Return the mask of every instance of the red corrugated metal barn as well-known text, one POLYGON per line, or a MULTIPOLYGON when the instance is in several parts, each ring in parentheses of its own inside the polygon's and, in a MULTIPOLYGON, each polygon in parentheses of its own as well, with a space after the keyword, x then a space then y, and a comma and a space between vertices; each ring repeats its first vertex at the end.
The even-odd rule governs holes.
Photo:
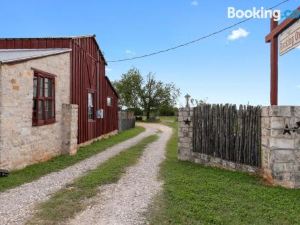
POLYGON ((72 49, 71 58, 71 104, 79 104, 78 131, 78 144, 83 143, 118 129, 118 95, 105 73, 105 67, 107 64, 94 35, 90 36, 68 37, 29 38, 4 38, 0 39, 0 49, 38 49, 61 48, 68 48, 72 49))

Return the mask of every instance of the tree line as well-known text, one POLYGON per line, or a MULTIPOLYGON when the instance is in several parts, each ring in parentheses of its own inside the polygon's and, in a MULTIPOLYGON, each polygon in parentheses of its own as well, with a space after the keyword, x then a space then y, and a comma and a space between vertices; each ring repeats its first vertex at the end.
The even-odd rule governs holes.
POLYGON ((180 95, 180 89, 177 88, 174 83, 165 83, 161 81, 156 79, 155 74, 151 72, 144 77, 137 68, 132 68, 126 73, 122 74, 121 79, 113 83, 119 94, 120 98, 119 103, 121 108, 130 110, 134 111, 136 115, 145 115, 148 120, 151 114, 158 115, 174 115, 177 109, 176 104, 177 104, 177 100, 180 95))

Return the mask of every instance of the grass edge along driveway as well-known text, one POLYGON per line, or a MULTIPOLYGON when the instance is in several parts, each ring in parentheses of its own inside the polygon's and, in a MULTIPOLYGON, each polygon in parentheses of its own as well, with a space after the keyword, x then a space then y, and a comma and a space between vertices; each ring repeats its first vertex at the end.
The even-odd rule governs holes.
POLYGON ((178 142, 177 123, 166 123, 175 129, 172 137, 167 144, 166 160, 161 164, 160 178, 164 180, 163 193, 156 198, 149 211, 148 218, 150 224, 186 224, 190 225, 197 224, 243 225, 244 224, 275 225, 300 224, 300 190, 291 190, 279 187, 272 187, 264 185, 260 178, 240 172, 233 172, 215 168, 207 167, 197 164, 179 161, 177 157, 178 142))
POLYGON ((112 146, 134 137, 146 130, 142 127, 137 127, 132 129, 125 131, 111 137, 97 141, 87 146, 79 148, 77 154, 72 156, 68 155, 61 155, 53 158, 48 161, 35 164, 28 166, 23 169, 11 172, 8 177, 0 177, 0 192, 16 187, 25 183, 31 182, 49 173, 58 171, 75 164, 80 161, 88 158, 103 151, 112 146))
POLYGON ((144 149, 151 143, 158 139, 158 135, 152 135, 145 138, 135 145, 129 148, 103 163, 97 168, 89 172, 85 175, 79 178, 65 188, 56 193, 47 201, 39 205, 36 213, 31 220, 29 220, 27 224, 38 224, 49 225, 61 223, 72 217, 77 213, 85 209, 84 200, 91 198, 97 194, 99 186, 117 182, 124 173, 127 167, 131 166, 137 163, 138 160, 142 154, 144 149))

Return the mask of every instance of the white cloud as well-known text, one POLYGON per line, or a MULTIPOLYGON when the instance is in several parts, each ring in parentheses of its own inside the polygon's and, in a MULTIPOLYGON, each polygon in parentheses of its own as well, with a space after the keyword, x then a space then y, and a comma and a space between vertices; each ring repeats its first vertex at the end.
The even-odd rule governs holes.
POLYGON ((128 55, 133 55, 137 54, 133 51, 128 49, 124 51, 126 52, 125 53, 128 55))
POLYGON ((112 71, 112 69, 108 67, 105 68, 106 72, 108 72, 112 71))
POLYGON ((248 33, 245 29, 241 28, 236 29, 238 30, 233 30, 229 36, 228 35, 228 40, 233 41, 238 39, 247 37, 249 35, 249 31, 248 33))
POLYGON ((296 48, 299 49, 300 49, 300 45, 296 48))
POLYGON ((193 0, 191 3, 192 6, 198 6, 198 4, 199 4, 197 0, 193 0))

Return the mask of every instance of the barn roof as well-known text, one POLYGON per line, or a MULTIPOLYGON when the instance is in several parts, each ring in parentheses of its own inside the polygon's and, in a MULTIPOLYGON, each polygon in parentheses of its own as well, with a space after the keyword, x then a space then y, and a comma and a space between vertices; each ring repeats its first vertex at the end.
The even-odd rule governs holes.
POLYGON ((115 88, 112 84, 110 80, 106 75, 105 77, 108 83, 112 89, 114 93, 115 93, 118 98, 119 98, 119 95, 115 88))
POLYGON ((94 41, 102 58, 104 61, 105 65, 107 65, 107 62, 101 49, 96 39, 96 35, 94 34, 90 35, 86 35, 68 36, 57 36, 39 37, 27 37, 9 38, 1 38, 0 36, 0 40, 26 40, 39 39, 43 40, 44 39, 77 39, 92 38, 94 41))
POLYGON ((16 40, 20 39, 18 40, 31 39, 70 39, 87 38, 92 38, 97 36, 95 35, 76 35, 78 36, 74 35, 75 36, 69 35, 71 36, 53 36, 37 37, 0 37, 0 40, 16 40))
POLYGON ((10 63, 15 62, 28 60, 38 58, 65 53, 71 51, 71 49, 59 48, 57 49, 0 49, 0 63, 4 64, 5 63, 10 63))

